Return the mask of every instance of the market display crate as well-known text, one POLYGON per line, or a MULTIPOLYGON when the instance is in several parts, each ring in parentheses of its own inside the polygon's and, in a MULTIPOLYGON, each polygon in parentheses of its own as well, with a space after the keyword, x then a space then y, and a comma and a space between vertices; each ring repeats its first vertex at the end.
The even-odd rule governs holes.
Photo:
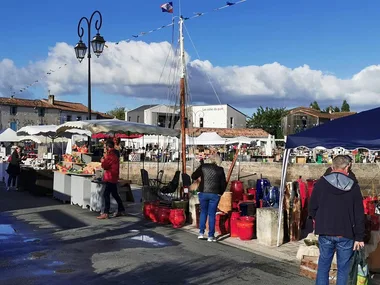
MULTIPOLYGON (((317 273, 318 267, 318 258, 320 257, 314 256, 303 256, 300 266, 300 275, 311 279, 316 280, 317 273)), ((332 263, 329 275, 329 284, 336 284, 337 272, 337 265, 333 263, 332 263)))

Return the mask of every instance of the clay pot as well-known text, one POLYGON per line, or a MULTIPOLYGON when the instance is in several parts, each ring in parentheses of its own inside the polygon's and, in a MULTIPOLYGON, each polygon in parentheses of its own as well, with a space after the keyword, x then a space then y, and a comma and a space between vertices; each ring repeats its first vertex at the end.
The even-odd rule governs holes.
POLYGON ((371 218, 371 230, 374 231, 379 231, 380 228, 379 217, 378 215, 372 215, 371 218))
POLYGON ((244 187, 242 182, 238 180, 235 180, 231 182, 230 192, 232 192, 232 201, 241 200, 243 200, 244 187))
POLYGON ((186 215, 184 209, 171 209, 169 219, 173 226, 173 228, 179 228, 183 227, 186 221, 186 215))
POLYGON ((230 231, 230 220, 228 215, 224 213, 221 213, 216 215, 215 227, 215 231, 219 233, 221 235, 225 235, 229 233, 230 231))
POLYGON ((247 190, 248 194, 254 195, 252 196, 254 197, 250 200, 256 200, 256 188, 250 188, 248 189, 247 190))
POLYGON ((157 213, 157 217, 156 218, 158 223, 161 224, 169 224, 169 220, 170 212, 171 209, 168 207, 158 207, 157 213))
POLYGON ((255 233, 254 230, 255 217, 243 216, 245 217, 240 217, 237 221, 238 235, 241 240, 251 240, 254 236, 255 233))
POLYGON ((230 221, 230 236, 233 237, 238 237, 238 233, 237 222, 240 217, 240 212, 231 212, 230 221))
POLYGON ((147 219, 151 219, 150 214, 152 211, 152 209, 153 205, 157 205, 160 203, 155 201, 154 202, 150 201, 148 202, 144 202, 143 211, 143 216, 147 219))
POLYGON ((246 194, 243 194, 243 201, 250 201, 254 200, 254 195, 247 193, 249 194, 244 193, 246 194))
POLYGON ((150 209, 149 215, 150 219, 154 222, 157 222, 158 210, 159 206, 155 204, 152 204, 151 207, 151 211, 150 209))

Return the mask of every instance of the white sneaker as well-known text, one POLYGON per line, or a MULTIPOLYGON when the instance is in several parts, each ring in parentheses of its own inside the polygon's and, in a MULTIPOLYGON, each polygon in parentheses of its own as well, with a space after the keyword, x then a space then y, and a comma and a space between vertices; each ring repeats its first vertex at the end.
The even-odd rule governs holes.
POLYGON ((210 242, 216 242, 217 241, 215 237, 208 237, 207 241, 210 242))
POLYGON ((205 239, 204 234, 199 234, 198 237, 198 239, 205 239))

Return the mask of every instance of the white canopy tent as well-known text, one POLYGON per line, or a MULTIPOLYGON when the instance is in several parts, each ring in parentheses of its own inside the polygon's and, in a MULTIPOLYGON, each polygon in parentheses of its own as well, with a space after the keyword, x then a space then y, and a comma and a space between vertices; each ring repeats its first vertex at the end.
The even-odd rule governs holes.
POLYGON ((100 120, 71 121, 58 126, 57 133, 58 135, 69 130, 77 129, 89 131, 93 134, 104 133, 116 134, 116 133, 132 135, 133 134, 159 135, 168 136, 177 136, 180 132, 177 130, 166 128, 150 125, 139 123, 130 122, 116 119, 102 119, 100 120))
POLYGON ((215 132, 204 132, 199 136, 193 139, 189 137, 187 137, 188 139, 188 145, 225 145, 227 140, 221 137, 215 132))
POLYGON ((122 137, 121 141, 124 141, 128 147, 131 147, 135 145, 138 147, 145 147, 147 143, 148 144, 154 144, 152 145, 158 144, 160 148, 165 148, 169 145, 170 145, 170 149, 173 149, 178 150, 178 146, 179 140, 177 137, 172 137, 168 136, 164 137, 163 138, 157 135, 145 135, 139 138, 129 139, 123 139, 122 137))
POLYGON ((26 126, 21 128, 17 133, 18 136, 43 136, 55 139, 58 137, 72 138, 71 137, 76 134, 80 135, 91 136, 91 133, 87 131, 83 130, 66 130, 58 134, 57 129, 58 131, 58 126, 54 125, 39 125, 35 126, 26 126))
POLYGON ((16 132, 13 130, 9 128, 8 128, 0 134, 0 142, 15 142, 19 141, 19 139, 16 132))
POLYGON ((237 144, 235 143, 242 144, 249 144, 253 141, 255 141, 255 139, 250 138, 243 136, 237 136, 239 137, 231 138, 226 139, 226 144, 237 144))

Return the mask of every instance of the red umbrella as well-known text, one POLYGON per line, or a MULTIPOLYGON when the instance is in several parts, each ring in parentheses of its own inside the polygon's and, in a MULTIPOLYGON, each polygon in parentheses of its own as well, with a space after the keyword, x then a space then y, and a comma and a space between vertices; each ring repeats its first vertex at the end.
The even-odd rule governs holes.
POLYGON ((113 138, 128 139, 132 139, 139 138, 143 136, 142 134, 133 134, 129 135, 125 134, 117 134, 113 135, 104 133, 99 133, 97 134, 93 134, 91 137, 94 139, 104 139, 113 138))

